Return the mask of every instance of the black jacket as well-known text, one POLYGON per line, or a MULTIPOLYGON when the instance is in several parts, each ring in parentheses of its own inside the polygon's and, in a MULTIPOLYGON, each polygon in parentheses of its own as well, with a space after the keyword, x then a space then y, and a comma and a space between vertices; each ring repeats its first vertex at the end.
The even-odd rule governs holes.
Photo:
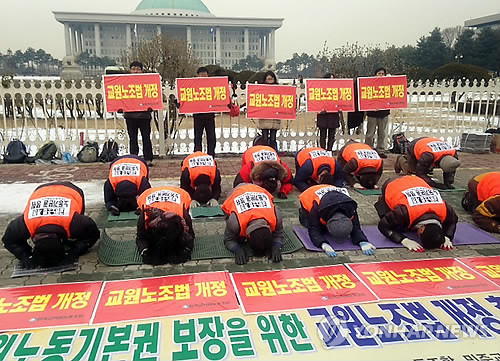
MULTIPOLYGON (((187 168, 182 171, 180 182, 180 187, 189 193, 190 196, 193 197, 195 189, 191 187, 191 180, 190 175, 189 168, 187 168)), ((212 198, 218 200, 219 200, 221 192, 221 177, 219 169, 216 170, 216 175, 214 179, 214 183, 211 188, 212 190, 212 198)))
MULTIPOLYGON (((302 166, 298 167, 296 171, 296 175, 294 180, 294 184, 301 192, 309 188, 310 184, 310 179, 314 172, 312 161, 309 158, 302 166)), ((338 187, 342 187, 344 180, 344 175, 342 167, 339 162, 336 162, 336 166, 334 172, 335 183, 334 185, 338 187)))
POLYGON ((138 111, 136 112, 124 112, 124 117, 125 119, 136 120, 152 120, 151 111, 138 111))

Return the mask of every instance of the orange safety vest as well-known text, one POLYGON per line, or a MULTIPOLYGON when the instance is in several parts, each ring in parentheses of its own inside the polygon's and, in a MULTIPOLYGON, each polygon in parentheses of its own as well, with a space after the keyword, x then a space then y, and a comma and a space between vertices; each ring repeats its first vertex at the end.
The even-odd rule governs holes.
POLYGON ((300 167, 308 160, 312 160, 313 169, 313 173, 311 177, 313 180, 317 180, 318 176, 318 169, 323 165, 329 165, 331 169, 332 176, 335 172, 335 168, 336 162, 333 156, 331 151, 326 151, 325 149, 317 147, 312 147, 303 149, 297 154, 297 162, 300 167))
MULTIPOLYGON (((350 197, 350 196, 346 188, 342 188, 330 185, 319 184, 321 185, 311 186, 299 195, 299 199, 302 207, 308 212, 312 212, 311 211, 315 202, 319 205, 322 198, 325 194, 331 191, 336 191, 344 194, 350 197)), ((320 222, 325 225, 326 223, 321 217, 320 222)))
POLYGON ((79 192, 69 187, 62 185, 51 185, 37 189, 31 196, 24 211, 24 220, 32 238, 40 227, 51 224, 58 225, 64 228, 69 239, 71 237, 70 230, 70 225, 75 213, 82 214, 84 207, 84 202, 83 198, 79 192))
POLYGON ((448 143, 444 142, 438 138, 426 138, 421 139, 417 141, 414 147, 414 151, 416 159, 420 159, 423 154, 427 152, 434 154, 434 165, 436 165, 440 159, 447 155, 456 156, 456 150, 451 147, 448 143))
POLYGON ((257 163, 264 161, 276 161, 281 162, 277 152, 272 148, 268 146, 258 145, 260 146, 253 146, 246 150, 243 155, 242 160, 242 167, 247 163, 252 163, 252 167, 257 163))
POLYGON ((112 186, 115 191, 118 184, 123 181, 129 181, 136 185, 137 189, 139 189, 143 178, 148 176, 148 169, 145 163, 135 158, 121 158, 113 163, 110 168, 109 177, 110 182, 112 186))
POLYGON ((366 144, 362 143, 354 143, 346 146, 343 151, 342 156, 345 161, 348 162, 352 159, 356 159, 358 166, 354 173, 356 176, 362 168, 375 168, 377 172, 382 167, 383 161, 375 150, 370 146, 366 144))
POLYGON ((246 237, 246 230, 249 223, 254 220, 259 219, 265 219, 270 226, 272 232, 276 231, 277 220, 274 203, 273 202, 273 196, 263 188, 252 184, 248 184, 237 187, 223 204, 222 209, 225 213, 229 215, 234 212, 236 214, 240 227, 240 237, 246 237))
POLYGON ((403 176, 392 181, 388 184, 385 190, 385 200, 390 209, 394 210, 397 206, 404 205, 408 210, 410 221, 410 229, 418 218, 428 213, 435 213, 443 223, 447 215, 446 205, 442 199, 439 192, 431 187, 422 179, 416 176, 403 176))
POLYGON ((473 178, 478 181, 477 190, 477 196, 479 201, 482 202, 492 197, 500 195, 500 172, 491 172, 487 173, 484 173, 473 178))
MULTIPOLYGON (((137 200, 138 206, 141 210, 150 207, 157 208, 166 211, 174 212, 182 218, 184 218, 184 211, 190 208, 191 198, 188 192, 178 187, 170 186, 164 186, 162 187, 157 187, 148 189, 141 194, 137 200)), ((147 217, 145 220, 147 225, 147 217)))
POLYGON ((213 157, 203 152, 198 151, 194 153, 189 155, 183 160, 182 167, 182 171, 189 168, 189 174, 191 182, 191 187, 194 188, 195 187, 194 183, 198 176, 203 175, 209 175, 211 184, 213 186, 216 175, 217 168, 213 157))

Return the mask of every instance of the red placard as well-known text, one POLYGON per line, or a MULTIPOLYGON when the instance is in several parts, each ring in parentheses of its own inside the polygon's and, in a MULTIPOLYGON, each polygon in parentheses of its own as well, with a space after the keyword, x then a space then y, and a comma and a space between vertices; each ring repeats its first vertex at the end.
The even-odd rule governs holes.
POLYGON ((465 264, 479 273, 483 276, 496 284, 500 286, 500 256, 491 256, 489 257, 462 258, 458 260, 465 264))
POLYGON ((180 103, 179 113, 183 114, 190 113, 208 113, 229 112, 230 110, 228 106, 231 101, 228 79, 228 77, 197 77, 195 78, 177 78, 176 83, 178 100, 180 103))
POLYGON ((163 106, 162 97, 162 89, 160 75, 158 74, 140 73, 142 74, 130 74, 104 75, 105 104, 107 112, 128 111, 145 111, 149 109, 156 110, 161 110, 163 106))
POLYGON ((90 322, 103 282, 89 282, 87 283, 57 284, 0 289, 0 331, 8 331, 26 329, 63 326, 74 325, 86 325, 90 322))
POLYGON ((353 264, 348 265, 355 273, 381 300, 408 299, 408 298, 438 296, 457 295, 493 291, 498 290, 496 286, 461 263, 454 259, 430 259, 426 260, 353 264))
POLYGON ((270 85, 248 84, 247 89, 247 96, 246 100, 247 104, 247 118, 266 119, 271 119, 292 120, 296 119, 296 93, 297 89, 295 86, 277 85, 270 85))
POLYGON ((105 282, 95 315, 92 323, 96 324, 119 321, 126 321, 179 315, 238 310, 239 308, 232 285, 227 272, 213 272, 207 273, 192 274, 133 280, 105 282))
POLYGON ((273 271, 245 273, 233 273, 231 276, 235 285, 240 303, 245 313, 252 313, 281 311, 306 308, 376 301, 377 299, 366 286, 361 283, 352 272, 342 265, 273 271))
POLYGON ((365 77, 358 78, 358 103, 360 111, 372 111, 388 109, 408 108, 407 89, 407 79, 406 74, 402 76, 365 77))
POLYGON ((349 111, 355 111, 354 96, 354 88, 353 79, 305 79, 306 99, 306 111, 311 112, 319 112, 324 111, 328 112, 349 111))

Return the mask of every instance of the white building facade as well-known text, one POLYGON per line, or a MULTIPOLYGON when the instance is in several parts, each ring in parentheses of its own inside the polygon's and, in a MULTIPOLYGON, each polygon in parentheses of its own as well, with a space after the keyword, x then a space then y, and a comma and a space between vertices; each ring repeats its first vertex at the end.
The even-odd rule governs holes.
POLYGON ((241 18, 217 17, 212 14, 201 0, 143 0, 131 14, 107 13, 63 12, 54 11, 55 19, 64 25, 66 55, 76 55, 83 52, 102 57, 107 56, 118 60, 136 43, 153 38, 157 34, 167 34, 185 40, 202 64, 217 64, 229 68, 238 61, 250 55, 254 55, 265 60, 275 61, 275 31, 282 26, 283 18, 241 18))

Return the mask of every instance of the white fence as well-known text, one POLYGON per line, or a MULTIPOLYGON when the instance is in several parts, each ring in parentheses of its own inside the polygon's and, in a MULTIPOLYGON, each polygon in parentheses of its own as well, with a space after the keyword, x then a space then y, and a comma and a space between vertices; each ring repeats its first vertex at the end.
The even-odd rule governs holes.
MULTIPOLYGON (((124 119, 118 114, 106 113, 103 108, 103 90, 100 82, 84 81, 80 83, 59 81, 15 80, 1 83, 0 88, 0 146, 5 147, 11 139, 21 139, 33 153, 43 144, 52 140, 63 150, 76 153, 82 141, 95 140, 101 144, 110 137, 119 143, 123 154, 128 150, 128 138, 124 119)), ((409 139, 420 136, 435 136, 451 142, 457 146, 462 132, 482 132, 491 127, 500 127, 500 80, 485 82, 468 81, 457 84, 449 82, 408 83, 408 109, 392 110, 390 117, 390 134, 403 131, 409 139)), ((194 136, 192 118, 178 115, 176 107, 171 100, 175 98, 175 90, 166 85, 164 89, 164 110, 156 113, 152 124, 154 153, 158 155, 175 154, 186 154, 192 152, 194 136)), ((251 143, 258 131, 255 120, 246 119, 243 113, 238 117, 230 118, 228 114, 216 116, 217 153, 242 153, 251 143)), ((280 150, 293 152, 306 145, 316 145, 317 137, 315 114, 304 112, 304 89, 297 88, 299 103, 296 121, 282 121, 282 129, 277 133, 280 150)), ((336 147, 340 148, 348 138, 362 138, 364 134, 343 134, 338 130, 336 147)), ((245 103, 245 86, 238 84, 235 94, 240 104, 245 103)))

